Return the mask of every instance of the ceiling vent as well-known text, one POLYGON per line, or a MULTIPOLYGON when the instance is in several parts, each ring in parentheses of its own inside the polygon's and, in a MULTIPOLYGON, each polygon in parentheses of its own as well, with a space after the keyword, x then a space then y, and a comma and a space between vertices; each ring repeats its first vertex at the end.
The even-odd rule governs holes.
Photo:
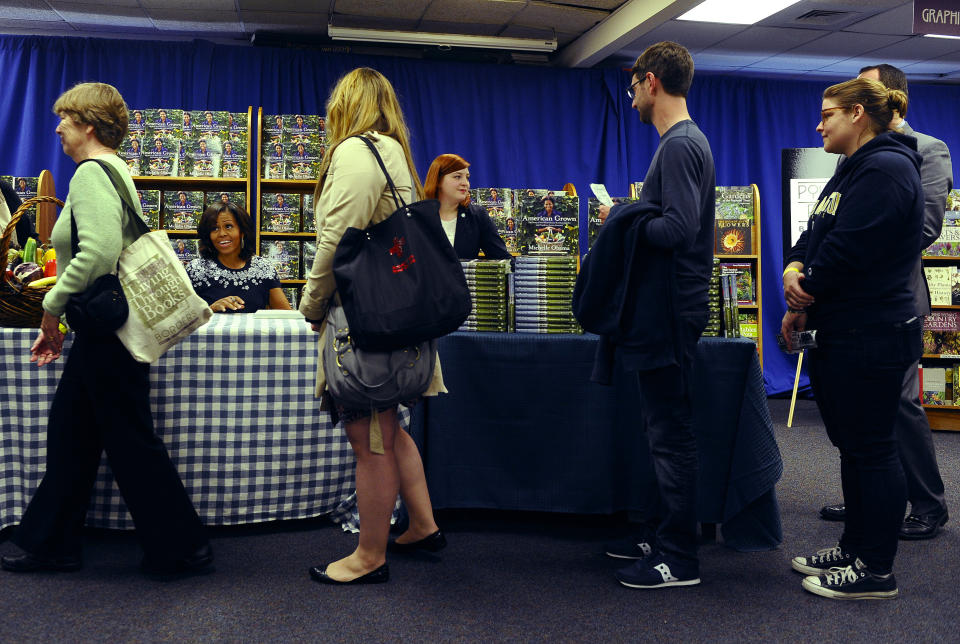
POLYGON ((795 22, 801 22, 808 25, 830 25, 836 23, 847 21, 855 12, 836 10, 811 10, 795 18, 795 22))

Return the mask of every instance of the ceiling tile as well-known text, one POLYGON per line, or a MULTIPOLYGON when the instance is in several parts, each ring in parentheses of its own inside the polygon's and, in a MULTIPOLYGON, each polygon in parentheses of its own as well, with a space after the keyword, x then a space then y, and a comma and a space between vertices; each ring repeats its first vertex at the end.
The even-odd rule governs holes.
POLYGON ((174 9, 183 10, 185 9, 198 12, 231 12, 235 13, 236 9, 234 0, 139 0, 141 5, 146 9, 174 9))
POLYGON ((250 25, 256 25, 261 29, 269 29, 273 27, 301 27, 325 35, 327 23, 325 16, 321 18, 318 14, 281 12, 247 11, 240 11, 240 18, 250 31, 250 25))
POLYGON ((808 29, 794 29, 775 27, 762 27, 752 26, 728 38, 702 50, 702 53, 764 52, 770 55, 783 52, 826 35, 831 32, 808 29))
POLYGON ((189 33, 201 32, 242 33, 239 17, 232 12, 224 12, 201 10, 171 9, 149 9, 148 14, 158 29, 162 31, 177 31, 189 33))
POLYGON ((913 33, 913 3, 907 3, 901 6, 891 9, 872 17, 848 25, 845 30, 863 33, 897 35, 908 35, 913 33))
MULTIPOLYGON (((336 14, 333 20, 333 24, 339 27, 345 27, 390 30, 409 31, 416 30, 419 23, 419 18, 413 18, 402 19, 394 18, 382 18, 369 16, 349 15, 336 14)), ((326 32, 326 17, 322 16, 323 31, 326 32)))
POLYGON ((795 56, 776 56, 765 59, 748 67, 754 68, 772 70, 796 70, 801 71, 820 70, 842 62, 841 58, 837 56, 805 55, 797 55, 795 56))
POLYGON ((681 21, 672 20, 662 24, 623 48, 622 53, 629 53, 634 59, 650 45, 663 41, 671 41, 679 43, 692 52, 700 51, 716 44, 745 30, 744 25, 723 25, 699 22, 681 21))
POLYGON ((419 19, 432 0, 391 0, 387 2, 380 0, 337 0, 334 6, 336 25, 336 17, 341 14, 348 15, 355 15, 386 19, 392 18, 407 19, 419 19))
POLYGON ((554 36, 554 32, 548 28, 540 27, 531 27, 519 25, 508 25, 499 35, 506 37, 544 39, 552 39, 554 36))
POLYGON ((53 8, 57 10, 66 9, 73 9, 79 6, 104 7, 102 6, 117 7, 140 7, 138 0, 98 0, 95 4, 90 2, 90 0, 47 0, 48 4, 53 8))
POLYGON ((546 4, 569 5, 604 10, 611 13, 622 5, 626 4, 625 0, 552 0, 546 4))
POLYGON ((899 66, 895 60, 903 64, 909 64, 920 60, 936 58, 953 53, 960 52, 960 40, 914 36, 894 45, 871 51, 870 57, 880 62, 885 62, 899 66))
POLYGON ((60 9, 59 13, 64 19, 82 30, 108 31, 113 28, 126 28, 130 27, 156 29, 142 8, 95 5, 83 5, 77 4, 68 9, 60 9))
POLYGON ((0 19, 12 19, 28 21, 61 21, 60 17, 50 7, 47 3, 40 0, 5 0, 0 7, 0 19))
POLYGON ((496 24, 501 27, 508 22, 520 11, 526 6, 525 0, 435 0, 426 10, 423 16, 424 21, 458 22, 474 24, 496 24))
POLYGON ((55 21, 51 20, 25 20, 7 19, 0 16, 0 28, 5 33, 9 34, 25 32, 33 33, 46 31, 58 33, 64 31, 74 32, 75 30, 70 24, 62 20, 55 21))
POLYGON ((947 60, 935 59, 907 65, 902 67, 903 71, 908 75, 913 74, 927 74, 950 75, 960 72, 960 62, 953 60, 947 60))
POLYGON ((512 24, 530 27, 539 27, 560 32, 585 32, 607 17, 608 13, 604 11, 571 7, 563 5, 550 5, 532 2, 512 19, 512 24))
POLYGON ((905 37, 844 32, 838 31, 801 45, 777 56, 777 58, 789 58, 797 56, 805 57, 810 56, 831 56, 838 60, 854 57, 903 41, 905 37))
POLYGON ((735 53, 718 53, 700 52, 693 55, 695 69, 711 69, 721 67, 727 67, 734 68, 744 67, 761 62, 766 56, 761 54, 735 53))
POLYGON ((308 6, 304 6, 306 3, 302 0, 236 0, 237 6, 241 11, 260 11, 306 13, 321 13, 326 17, 334 3, 334 0, 313 0, 308 6))

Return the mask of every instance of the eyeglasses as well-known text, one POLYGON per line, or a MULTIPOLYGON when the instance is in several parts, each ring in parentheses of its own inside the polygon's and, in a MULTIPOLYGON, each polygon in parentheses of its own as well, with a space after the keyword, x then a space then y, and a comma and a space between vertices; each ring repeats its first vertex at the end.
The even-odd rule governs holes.
POLYGON ((635 93, 633 88, 637 85, 641 83, 645 80, 645 76, 644 78, 637 81, 629 86, 626 90, 627 95, 629 99, 633 100, 635 96, 635 93))
POLYGON ((848 109, 842 106, 838 107, 829 108, 821 110, 821 122, 825 122, 829 117, 831 112, 837 110, 848 109))

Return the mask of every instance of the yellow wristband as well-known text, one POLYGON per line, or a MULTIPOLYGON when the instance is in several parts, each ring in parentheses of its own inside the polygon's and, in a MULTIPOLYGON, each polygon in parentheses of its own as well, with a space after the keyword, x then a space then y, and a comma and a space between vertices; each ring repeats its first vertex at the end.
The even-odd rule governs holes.
POLYGON ((799 273, 803 273, 797 268, 792 266, 787 268, 783 271, 782 277, 783 276, 785 277, 787 273, 793 271, 799 273))

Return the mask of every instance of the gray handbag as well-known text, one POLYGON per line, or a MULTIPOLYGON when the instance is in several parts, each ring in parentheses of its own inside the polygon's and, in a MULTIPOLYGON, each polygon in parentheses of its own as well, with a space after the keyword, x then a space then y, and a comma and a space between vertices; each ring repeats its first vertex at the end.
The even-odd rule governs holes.
POLYGON ((437 340, 429 340, 411 347, 386 352, 358 350, 352 342, 346 316, 342 307, 335 305, 330 308, 326 321, 327 326, 322 353, 323 366, 330 394, 337 403, 351 409, 367 409, 397 404, 417 398, 428 389, 435 368, 437 340))

